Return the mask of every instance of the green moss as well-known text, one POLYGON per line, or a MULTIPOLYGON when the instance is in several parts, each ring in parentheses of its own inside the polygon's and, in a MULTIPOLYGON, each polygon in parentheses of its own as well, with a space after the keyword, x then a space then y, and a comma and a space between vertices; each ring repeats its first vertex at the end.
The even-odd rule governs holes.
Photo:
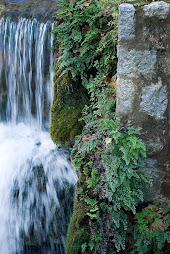
MULTIPOLYGON (((76 198, 74 208, 73 215, 71 219, 69 228, 67 236, 66 247, 66 253, 69 254, 81 254, 82 252, 82 244, 89 241, 89 236, 90 234, 88 224, 86 217, 88 210, 87 204, 85 204, 84 200, 79 200, 77 196, 76 198)), ((77 188, 76 193, 78 193, 78 191, 81 185, 81 178, 79 178, 79 180, 77 184, 77 188)))
POLYGON ((84 123, 77 120, 81 117, 81 113, 83 109, 85 104, 88 100, 86 89, 82 87, 79 88, 78 84, 73 83, 71 76, 68 72, 64 73, 64 71, 60 69, 60 64, 61 63, 57 62, 55 71, 54 80, 54 95, 53 104, 51 110, 51 123, 50 132, 52 139, 54 143, 59 143, 63 145, 67 145, 71 144, 74 140, 75 136, 80 134, 82 130, 84 123))
POLYGON ((3 12, 4 8, 4 7, 0 5, 0 14, 3 12))

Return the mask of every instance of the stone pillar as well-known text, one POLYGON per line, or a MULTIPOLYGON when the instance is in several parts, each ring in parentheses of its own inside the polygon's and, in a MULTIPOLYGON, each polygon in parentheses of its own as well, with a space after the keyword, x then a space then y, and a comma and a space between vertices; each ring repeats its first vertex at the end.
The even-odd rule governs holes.
POLYGON ((120 18, 119 16, 118 47, 118 69, 117 92, 117 115, 120 119, 122 124, 135 126, 139 128, 147 148, 146 171, 153 176, 153 186, 146 194, 145 200, 150 201, 154 199, 161 199, 170 198, 170 5, 164 2, 152 2, 151 4, 136 8, 130 4, 121 4, 119 7, 120 18))

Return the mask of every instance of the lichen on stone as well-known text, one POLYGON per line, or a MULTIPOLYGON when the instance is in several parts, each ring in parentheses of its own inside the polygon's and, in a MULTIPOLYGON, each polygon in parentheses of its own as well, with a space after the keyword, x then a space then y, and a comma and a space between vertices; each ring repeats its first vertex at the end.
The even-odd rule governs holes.
POLYGON ((167 87, 166 89, 166 87, 162 85, 162 83, 161 79, 157 82, 159 83, 153 84, 151 82, 151 85, 142 89, 142 97, 141 95, 142 100, 140 104, 140 110, 155 118, 156 119, 163 119, 165 111, 168 105, 167 87))
POLYGON ((169 4, 164 2, 165 1, 159 1, 161 2, 156 1, 158 2, 153 2, 148 5, 145 5, 143 8, 145 16, 150 17, 154 17, 154 16, 160 19, 166 19, 168 15, 169 11, 169 6, 170 6, 169 4))
POLYGON ((134 83, 130 80, 125 80, 121 78, 118 75, 117 84, 117 114, 120 117, 127 114, 132 113, 133 107, 134 98, 135 90, 134 83))
POLYGON ((135 9, 133 5, 131 4, 124 3, 119 6, 119 26, 120 24, 119 33, 119 41, 124 40, 130 40, 134 38, 135 37, 134 32, 134 27, 135 13, 135 9))
POLYGON ((155 66, 157 59, 156 51, 154 49, 150 50, 135 50, 137 49, 127 50, 126 46, 120 45, 118 47, 118 56, 119 60, 118 64, 118 68, 117 70, 119 75, 123 75, 127 77, 128 78, 138 78, 142 75, 146 78, 151 80, 155 75, 155 70, 156 72, 155 66))

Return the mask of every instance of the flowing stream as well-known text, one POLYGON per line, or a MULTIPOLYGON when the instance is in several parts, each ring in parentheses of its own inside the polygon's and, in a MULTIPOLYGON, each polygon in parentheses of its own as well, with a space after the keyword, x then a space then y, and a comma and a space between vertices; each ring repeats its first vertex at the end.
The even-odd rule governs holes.
POLYGON ((36 253, 43 254, 65 254, 65 242, 68 225, 72 211, 74 192, 74 187, 77 180, 77 177, 69 161, 69 153, 56 147, 50 139, 49 131, 50 121, 50 110, 53 94, 53 56, 51 50, 53 42, 53 36, 51 33, 53 26, 52 22, 40 23, 36 20, 29 20, 21 18, 17 23, 13 22, 9 19, 0 18, 0 23, 0 254, 32 254, 36 253))

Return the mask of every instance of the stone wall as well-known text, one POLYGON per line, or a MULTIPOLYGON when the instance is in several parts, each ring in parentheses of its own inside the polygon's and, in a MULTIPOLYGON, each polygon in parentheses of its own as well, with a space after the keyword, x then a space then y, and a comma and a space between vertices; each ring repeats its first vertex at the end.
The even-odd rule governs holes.
POLYGON ((148 157, 146 160, 146 171, 150 173, 153 177, 153 188, 146 190, 145 200, 150 201, 154 199, 159 199, 170 198, 170 5, 164 2, 152 2, 151 4, 142 6, 137 8, 130 4, 121 4, 119 8, 120 15, 119 20, 118 66, 117 97, 117 114, 123 125, 133 125, 139 128, 142 134, 142 137, 146 145, 148 157))

